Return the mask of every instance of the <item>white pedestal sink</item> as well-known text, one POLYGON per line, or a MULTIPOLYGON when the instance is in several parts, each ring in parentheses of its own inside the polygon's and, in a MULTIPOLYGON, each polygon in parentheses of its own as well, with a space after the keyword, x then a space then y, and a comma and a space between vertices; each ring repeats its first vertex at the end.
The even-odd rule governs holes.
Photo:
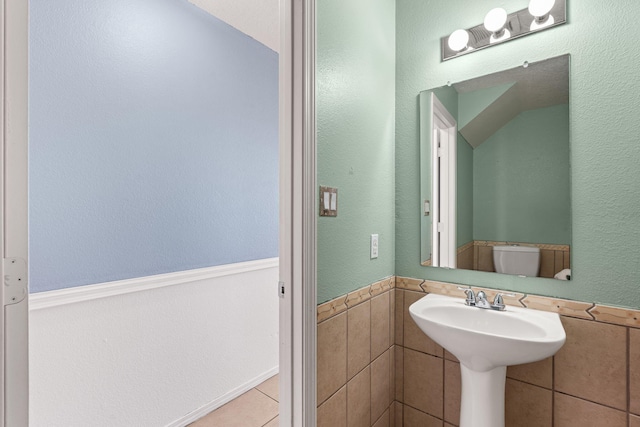
POLYGON ((555 354, 564 344, 566 336, 558 314, 523 308, 507 306, 506 311, 498 311, 467 306, 464 299, 433 294, 429 294, 410 306, 409 310, 412 317, 421 330, 439 344, 457 357, 460 362, 462 385, 460 427, 504 427, 504 391, 507 366, 532 362, 542 360, 555 354))

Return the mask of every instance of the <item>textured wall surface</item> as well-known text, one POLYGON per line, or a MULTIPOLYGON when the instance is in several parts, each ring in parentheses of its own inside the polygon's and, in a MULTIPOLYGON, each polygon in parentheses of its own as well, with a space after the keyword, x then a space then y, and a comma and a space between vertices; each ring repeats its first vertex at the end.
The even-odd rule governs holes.
POLYGON ((571 238, 570 216, 569 117, 568 104, 522 112, 475 149, 473 151, 474 215, 473 240, 508 241, 553 244, 570 244, 571 238))
POLYGON ((486 12, 497 5, 512 11, 527 7, 528 1, 452 0, 446 1, 397 0, 396 143, 396 274, 459 283, 470 284, 640 308, 637 262, 640 258, 639 193, 640 146, 637 142, 640 129, 640 80, 636 78, 640 55, 636 45, 640 32, 635 20, 640 12, 640 3, 630 0, 605 3, 594 0, 568 1, 568 24, 446 62, 440 62, 440 38, 458 28, 467 28, 481 23, 486 12), (419 136, 418 93, 424 90, 517 66, 526 61, 533 62, 567 53, 571 55, 570 79, 571 85, 570 104, 572 228, 572 281, 561 283, 548 279, 525 278, 470 271, 452 271, 420 266, 419 167, 419 136), (607 27, 609 32, 605 38, 598 29, 607 27))
POLYGON ((30 255, 31 292, 35 292, 277 256, 278 227, 278 58, 275 52, 187 2, 175 0, 149 0, 93 2, 74 0, 30 1, 30 177, 30 255))
POLYGON ((323 302, 394 273, 395 254, 394 227, 394 151, 395 29, 395 0, 349 1, 327 0, 318 3, 317 78, 318 185, 338 187, 338 217, 320 217, 318 221, 318 303, 323 302), (369 247, 371 234, 379 234, 379 258, 371 260, 369 247))

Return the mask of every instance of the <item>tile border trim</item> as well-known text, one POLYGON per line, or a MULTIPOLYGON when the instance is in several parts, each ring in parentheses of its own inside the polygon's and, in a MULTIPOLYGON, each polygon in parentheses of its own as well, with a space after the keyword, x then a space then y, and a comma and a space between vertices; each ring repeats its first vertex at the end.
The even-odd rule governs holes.
MULTIPOLYGON (((483 290, 491 297, 502 290, 496 289, 472 286, 399 276, 391 276, 319 305, 317 309, 317 319, 318 323, 345 311, 350 308, 386 291, 394 288, 425 293, 431 293, 459 297, 464 297, 464 292, 457 287, 471 288, 476 291, 483 290)), ((554 312, 565 316, 640 329, 640 310, 604 305, 596 303, 571 300, 532 294, 528 294, 506 291, 515 294, 515 297, 505 297, 505 304, 515 306, 536 309, 543 311, 554 312)))

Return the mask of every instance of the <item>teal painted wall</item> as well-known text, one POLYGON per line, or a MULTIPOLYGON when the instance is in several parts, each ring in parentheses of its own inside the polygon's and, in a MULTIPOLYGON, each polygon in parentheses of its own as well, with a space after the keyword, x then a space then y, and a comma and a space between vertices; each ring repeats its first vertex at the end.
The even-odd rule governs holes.
POLYGON ((458 129, 462 129, 477 116, 499 98, 507 92, 510 88, 514 86, 514 83, 501 85, 487 88, 459 94, 458 129))
POLYGON ((476 240, 508 241, 553 244, 571 244, 570 207, 569 130, 569 106, 565 104, 522 112, 473 151, 474 219, 473 233, 476 240))
POLYGON ((395 270, 395 241, 394 210, 395 188, 394 162, 395 110, 395 0, 325 0, 317 3, 317 87, 318 185, 338 187, 338 217, 318 217, 317 239, 318 283, 318 304, 394 274, 395 270), (377 259, 370 259, 370 234, 379 234, 380 251, 377 259))
POLYGON ((440 38, 458 28, 467 28, 481 23, 487 11, 499 5, 511 11, 527 7, 528 1, 462 0, 435 1, 396 0, 396 274, 464 284, 469 284, 636 308, 640 308, 639 270, 640 248, 640 148, 638 137, 640 130, 640 79, 636 78, 640 63, 640 50, 636 47, 640 34, 635 18, 640 15, 640 3, 633 0, 602 2, 598 0, 568 1, 568 24, 445 62, 440 61, 440 38), (532 62, 571 53, 570 86, 570 104, 572 228, 572 282, 559 282, 551 279, 525 278, 472 271, 448 270, 420 266, 420 216, 415 213, 420 200, 419 175, 419 125, 418 94, 423 90, 515 67, 526 61, 532 62))

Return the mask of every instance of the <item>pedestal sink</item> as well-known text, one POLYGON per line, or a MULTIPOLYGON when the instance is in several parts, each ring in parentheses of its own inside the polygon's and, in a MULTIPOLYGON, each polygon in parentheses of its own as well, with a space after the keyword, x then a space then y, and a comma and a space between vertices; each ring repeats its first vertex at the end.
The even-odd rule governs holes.
POLYGON ((422 331, 440 345, 456 356, 460 362, 462 385, 460 427, 504 427, 504 395, 506 371, 506 366, 528 363, 542 360, 555 354, 564 344, 566 336, 558 314, 523 308, 507 306, 506 311, 498 311, 467 306, 464 299, 434 294, 429 294, 409 306, 410 315, 422 331))

